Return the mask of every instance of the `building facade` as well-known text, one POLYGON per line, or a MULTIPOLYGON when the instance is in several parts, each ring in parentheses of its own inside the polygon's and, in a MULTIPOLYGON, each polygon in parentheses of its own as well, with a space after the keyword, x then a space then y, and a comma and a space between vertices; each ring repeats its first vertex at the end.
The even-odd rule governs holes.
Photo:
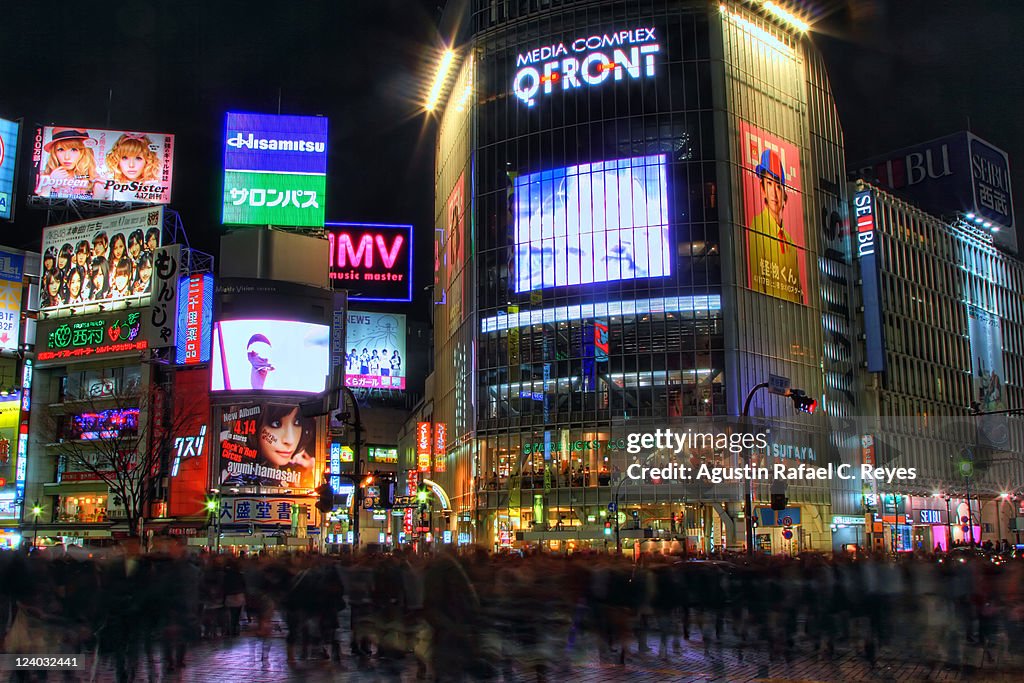
POLYGON ((1024 477, 1020 417, 1000 413, 1021 407, 1024 372, 1024 333, 1020 292, 1024 284, 1024 263, 997 246, 990 229, 966 216, 945 219, 933 216, 882 189, 860 182, 850 189, 858 236, 861 282, 862 318, 868 362, 859 383, 866 416, 864 424, 864 460, 884 467, 913 467, 919 475, 911 482, 883 482, 865 488, 865 505, 874 518, 873 528, 867 530, 875 544, 898 550, 946 548, 952 543, 1014 540, 1024 477))
MULTIPOLYGON (((854 463, 858 437, 845 417, 855 415, 856 346, 851 333, 852 268, 840 128, 823 67, 808 40, 743 3, 562 2, 541 7, 476 1, 469 7, 473 35, 458 51, 461 62, 439 121, 435 186, 437 263, 433 421, 447 424, 448 438, 440 472, 435 452, 429 474, 448 492, 454 509, 452 531, 494 547, 537 541, 560 548, 607 543, 606 522, 612 521, 629 542, 683 536, 692 550, 743 545, 742 485, 736 482, 634 480, 626 475, 630 465, 742 466, 749 454, 754 465, 854 463), (668 449, 631 446, 631 440, 660 429, 681 432, 762 432, 768 442, 756 452, 705 444, 668 449), (751 423, 738 424, 747 392, 774 374, 787 377, 825 407, 823 414, 797 417, 789 402, 762 392, 751 401, 751 423)), ((756 543, 779 552, 831 547, 831 515, 860 513, 859 486, 842 480, 754 483, 755 510, 766 506, 772 492, 788 496, 788 524, 760 524, 756 543)))

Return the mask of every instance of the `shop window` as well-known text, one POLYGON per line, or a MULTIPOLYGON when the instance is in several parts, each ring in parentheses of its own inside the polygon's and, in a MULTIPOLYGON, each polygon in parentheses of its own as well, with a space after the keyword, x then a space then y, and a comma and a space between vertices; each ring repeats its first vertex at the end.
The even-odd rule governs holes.
POLYGON ((80 496, 74 496, 63 498, 60 507, 59 522, 66 523, 102 523, 107 521, 107 496, 98 494, 84 494, 80 496))

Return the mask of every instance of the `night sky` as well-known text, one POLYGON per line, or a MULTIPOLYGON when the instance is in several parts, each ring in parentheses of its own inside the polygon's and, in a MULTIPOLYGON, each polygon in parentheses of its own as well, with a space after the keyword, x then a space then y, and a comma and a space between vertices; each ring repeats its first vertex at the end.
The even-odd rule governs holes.
MULTIPOLYGON (((258 0, 160 0, 153 2, 60 3, 10 2, 4 13, 4 86, 0 100, 0 116, 24 119, 26 127, 15 222, 2 242, 18 248, 38 249, 45 212, 27 208, 29 136, 35 123, 175 133, 176 149, 172 207, 179 211, 193 247, 219 255, 222 134, 225 110, 277 112, 288 114, 321 114, 330 118, 327 220, 412 223, 429 234, 433 221, 433 123, 419 110, 440 40, 436 29, 440 0, 307 0, 297 3, 271 3, 258 0)), ((848 160, 855 160, 967 128, 1011 154, 1015 205, 1020 208, 1024 189, 1024 132, 1018 123, 1024 94, 1024 54, 1018 33, 1024 24, 1024 3, 1011 0, 984 2, 852 0, 820 3, 812 39, 824 53, 845 131, 848 160)), ((422 288, 431 282, 431 240, 418 237, 416 289, 420 303, 406 312, 426 320, 430 308, 422 288)))

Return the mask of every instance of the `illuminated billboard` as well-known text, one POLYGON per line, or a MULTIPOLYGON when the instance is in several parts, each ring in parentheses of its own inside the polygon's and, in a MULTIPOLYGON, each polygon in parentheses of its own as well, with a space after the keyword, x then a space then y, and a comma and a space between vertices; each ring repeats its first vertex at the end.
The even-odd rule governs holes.
POLYGON ((796 146, 740 120, 739 134, 744 213, 744 225, 747 229, 747 256, 748 286, 755 291, 797 303, 808 304, 808 279, 803 216, 799 151, 796 146))
POLYGON ((668 204, 665 155, 653 155, 581 164, 518 176, 514 181, 515 278, 517 292, 552 287, 670 276, 672 252, 668 226, 668 204))
POLYGON ((328 223, 325 227, 330 246, 329 274, 331 281, 346 289, 350 300, 406 302, 412 301, 412 239, 413 229, 411 225, 358 224, 348 223, 328 223))
POLYGON ((142 317, 139 311, 123 311, 90 320, 68 319, 40 321, 37 327, 36 357, 39 362, 59 359, 70 360, 85 360, 109 354, 120 354, 140 351, 148 348, 148 343, 142 334, 142 317))
POLYGON ((223 223, 231 225, 271 225, 305 227, 322 227, 324 222, 327 159, 328 121, 325 117, 293 116, 228 112, 226 116, 224 164, 223 223))
POLYGON ((21 330, 21 314, 23 291, 23 278, 24 256, 20 254, 14 254, 0 250, 0 350, 15 351, 19 349, 21 330))
POLYGON ((967 131, 957 133, 897 150, 856 164, 857 175, 894 192, 919 204, 925 210, 936 215, 964 212, 976 226, 990 232, 996 244, 1016 253, 1017 244, 1008 153, 967 131))
POLYGON ((0 219, 9 220, 13 218, 18 143, 20 131, 20 122, 0 118, 0 219))
POLYGON ((116 439, 134 434, 138 431, 139 409, 135 408, 117 409, 113 408, 94 412, 81 413, 72 416, 63 435, 67 439, 84 441, 93 440, 116 439))
POLYGON ((349 310, 346 334, 348 351, 345 355, 345 386, 354 387, 404 390, 406 386, 407 359, 406 352, 406 327, 405 314, 358 312, 349 310))
POLYGON ((308 489, 313 487, 316 455, 316 418, 304 418, 297 404, 247 403, 224 408, 221 414, 221 431, 219 441, 218 481, 221 486, 265 486, 308 489))
POLYGON ((169 134, 70 127, 37 127, 33 143, 34 195, 47 198, 124 202, 148 204, 168 204, 171 199, 171 186, 173 167, 174 136, 169 134))
POLYGON ((0 519, 12 519, 17 517, 18 509, 16 501, 18 497, 17 486, 17 474, 16 470, 19 422, 20 416, 20 400, 18 396, 0 397, 0 519))
POLYGON ((854 200, 856 250, 861 274, 862 296, 864 307, 864 330, 866 345, 866 363, 868 372, 883 372, 885 368, 885 354, 884 331, 879 269, 879 260, 877 256, 877 235, 874 206, 874 197, 870 189, 856 193, 854 200))
POLYGON ((213 327, 213 343, 211 391, 286 391, 316 393, 323 392, 329 370, 330 328, 326 325, 292 321, 259 319, 255 320, 232 320, 216 322, 213 327))
MULTIPOLYGON (((977 306, 967 304, 969 341, 972 360, 972 400, 983 413, 1004 411, 1008 408, 1004 388, 1007 377, 1003 360, 1003 341, 1000 317, 977 306)), ((993 415, 984 415, 978 418, 978 444, 994 448, 1007 447, 1009 441, 1007 418, 1005 414, 993 415)))
POLYGON ((212 335, 213 299, 214 286, 212 273, 198 273, 179 278, 177 304, 178 332, 176 340, 175 365, 191 365, 208 362, 211 355, 212 335))
POLYGON ((40 311, 46 312, 117 300, 135 300, 149 297, 151 292, 155 253, 161 244, 163 207, 155 207, 100 217, 44 228, 42 244, 42 272, 40 282, 40 311))

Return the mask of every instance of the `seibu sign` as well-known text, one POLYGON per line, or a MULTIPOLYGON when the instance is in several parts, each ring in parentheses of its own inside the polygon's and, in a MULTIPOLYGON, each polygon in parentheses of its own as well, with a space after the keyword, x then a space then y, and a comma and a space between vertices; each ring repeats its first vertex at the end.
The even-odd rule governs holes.
POLYGON ((412 300, 412 225, 326 223, 325 229, 329 243, 329 271, 331 280, 340 288, 347 289, 349 300, 406 302, 412 300))
POLYGON ((558 86, 562 91, 600 85, 610 78, 615 81, 622 81, 628 76, 631 81, 655 75, 655 54, 660 51, 654 27, 642 27, 610 33, 580 37, 570 41, 539 47, 517 56, 517 70, 512 85, 514 94, 529 106, 535 106, 538 94, 550 95, 558 86))

